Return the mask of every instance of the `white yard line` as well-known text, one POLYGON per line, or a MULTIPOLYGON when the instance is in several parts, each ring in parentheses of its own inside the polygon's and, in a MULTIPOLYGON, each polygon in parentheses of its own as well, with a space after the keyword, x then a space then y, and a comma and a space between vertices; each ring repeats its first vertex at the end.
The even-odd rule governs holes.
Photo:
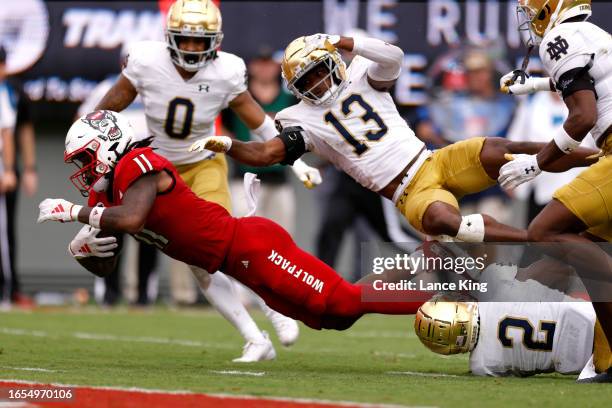
POLYGON ((463 376, 455 375, 451 374, 439 373, 427 373, 423 372, 403 371, 388 371, 390 372, 386 372, 386 374, 391 375, 405 375, 409 376, 428 377, 445 377, 462 378, 466 378, 463 376))
MULTIPOLYGON (((208 342, 180 339, 164 338, 141 336, 122 336, 100 333, 75 332, 66 334, 67 336, 82 340, 107 341, 130 342, 177 345, 189 347, 218 348, 216 349, 233 349, 237 346, 223 343, 208 342)), ((10 328, 0 328, 0 334, 23 336, 28 336, 46 338, 60 338, 58 335, 38 330, 29 330, 10 328)))
POLYGON ((61 372, 61 371, 42 368, 32 367, 20 367, 4 366, 0 366, 1 369, 9 369, 23 371, 44 372, 52 373, 61 372))
POLYGON ((230 375, 240 375, 251 376, 260 377, 265 375, 265 372, 242 371, 239 370, 210 370, 208 371, 215 374, 230 375))

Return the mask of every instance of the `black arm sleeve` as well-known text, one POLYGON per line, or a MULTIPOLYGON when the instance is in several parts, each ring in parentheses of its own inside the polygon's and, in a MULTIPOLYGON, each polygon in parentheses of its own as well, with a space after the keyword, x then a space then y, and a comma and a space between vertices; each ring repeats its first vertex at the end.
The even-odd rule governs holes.
POLYGON ((287 165, 291 165, 307 151, 304 139, 302 135, 303 129, 298 126, 293 126, 282 129, 280 133, 277 137, 282 141, 285 147, 285 159, 279 164, 287 165))
POLYGON ((579 68, 574 68, 562 74, 559 79, 555 87, 561 92, 564 99, 576 92, 580 90, 592 90, 597 98, 594 81, 589 72, 593 62, 593 55, 590 61, 585 67, 579 68))

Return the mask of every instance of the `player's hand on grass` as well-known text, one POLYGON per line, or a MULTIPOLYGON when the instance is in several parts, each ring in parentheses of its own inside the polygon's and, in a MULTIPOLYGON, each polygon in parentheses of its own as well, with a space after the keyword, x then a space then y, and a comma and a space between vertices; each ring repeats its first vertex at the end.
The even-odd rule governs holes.
POLYGON ((200 139, 192 144, 189 149, 190 152, 202 152, 203 150, 207 150, 219 153, 224 153, 230 150, 232 143, 232 138, 225 136, 211 136, 200 139))
POLYGON ((64 199, 54 199, 48 198, 39 203, 39 215, 37 221, 39 224, 46 221, 73 222, 77 220, 80 209, 81 210, 82 206, 74 204, 64 199))
POLYGON ((68 249, 68 253, 76 259, 91 257, 109 258, 116 254, 112 251, 118 248, 117 238, 115 236, 97 237, 101 230, 85 224, 69 244, 68 249))
POLYGON ((299 180, 309 189, 313 188, 317 185, 321 184, 322 180, 321 174, 318 169, 310 166, 300 159, 297 159, 291 167, 294 173, 299 180))
POLYGON ((505 154, 505 158, 510 161, 500 168, 499 173, 498 181, 502 188, 507 189, 513 189, 528 181, 532 180, 542 172, 538 164, 536 155, 518 154, 505 154))

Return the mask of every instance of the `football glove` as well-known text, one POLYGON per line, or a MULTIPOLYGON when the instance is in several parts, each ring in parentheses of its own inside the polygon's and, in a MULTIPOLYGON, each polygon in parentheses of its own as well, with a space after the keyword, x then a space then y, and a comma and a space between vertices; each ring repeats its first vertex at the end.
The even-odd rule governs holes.
POLYGON ((498 181, 502 188, 507 189, 513 189, 528 181, 532 180, 542 172, 538 164, 536 155, 518 154, 505 154, 505 158, 510 161, 500 168, 499 173, 498 181))
POLYGON ((307 188, 312 189, 317 185, 321 184, 322 180, 319 170, 306 164, 305 162, 298 158, 293 164, 291 168, 296 176, 307 188))
POLYGON ((539 91, 551 91, 550 84, 550 79, 548 78, 531 77, 522 71, 516 70, 502 76, 500 80, 500 90, 505 93, 510 94, 519 95, 530 94, 539 91))
POLYGON ((63 199, 54 199, 48 198, 39 203, 39 215, 37 221, 39 224, 43 222, 51 220, 51 221, 68 222, 77 221, 79 212, 83 206, 77 205, 63 199))
POLYGON ((190 152, 202 152, 203 150, 207 150, 212 151, 218 153, 224 153, 230 150, 232 143, 232 138, 225 136, 211 136, 200 139, 192 144, 189 149, 190 152))
POLYGON ((340 35, 330 35, 322 33, 318 33, 305 37, 305 47, 303 51, 304 55, 308 55, 313 51, 319 49, 326 49, 331 52, 335 51, 335 46, 340 40, 340 35))
POLYGON ((68 253, 76 259, 91 257, 96 257, 105 258, 114 256, 116 254, 112 251, 118 247, 117 239, 113 236, 101 237, 96 237, 101 230, 90 226, 91 225, 84 225, 69 244, 68 249, 68 253))

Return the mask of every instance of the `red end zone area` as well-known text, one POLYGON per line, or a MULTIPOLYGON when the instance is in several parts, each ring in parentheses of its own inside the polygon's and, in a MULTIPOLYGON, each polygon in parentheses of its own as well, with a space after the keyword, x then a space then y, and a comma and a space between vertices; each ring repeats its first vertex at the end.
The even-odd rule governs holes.
POLYGON ((296 407, 301 408, 309 407, 324 408, 349 407, 382 407, 378 404, 364 404, 349 402, 338 402, 319 400, 280 398, 269 398, 249 396, 237 396, 217 394, 201 394, 184 391, 172 391, 137 389, 133 388, 127 389, 104 387, 87 387, 58 384, 49 384, 20 381, 0 381, 0 407, 18 407, 25 408, 42 407, 73 408, 77 407, 98 408, 128 408, 143 407, 152 408, 183 407, 187 408, 204 407, 242 408, 246 406, 266 408, 296 407), (35 398, 10 398, 11 395, 27 395, 28 390, 39 390, 40 395, 44 390, 47 397, 35 398), (54 400, 50 398, 53 393, 46 390, 54 390, 57 395, 61 389, 64 396, 70 390, 71 398, 67 398, 54 400))

